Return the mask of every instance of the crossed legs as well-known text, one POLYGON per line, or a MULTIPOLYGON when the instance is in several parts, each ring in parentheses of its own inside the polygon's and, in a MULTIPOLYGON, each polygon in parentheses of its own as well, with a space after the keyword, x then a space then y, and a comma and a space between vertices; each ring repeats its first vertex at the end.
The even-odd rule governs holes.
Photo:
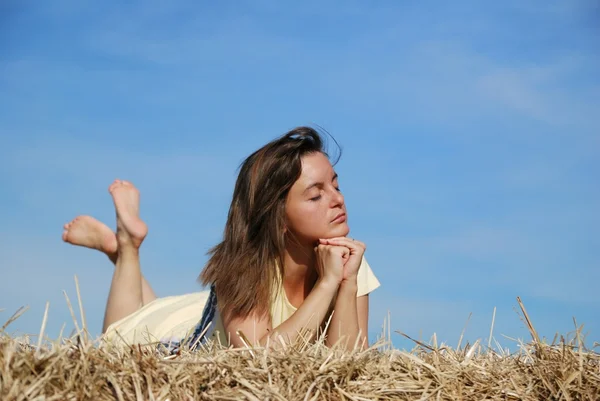
POLYGON ((157 298, 154 292, 141 273, 139 258, 139 249, 148 231, 146 224, 139 217, 139 192, 130 182, 115 180, 109 188, 115 206, 117 221, 117 230, 115 234, 109 227, 90 216, 79 216, 64 226, 63 240, 68 243, 97 250, 107 255, 115 267, 105 312, 103 327, 103 333, 113 323, 127 316, 136 311, 146 304, 157 298))

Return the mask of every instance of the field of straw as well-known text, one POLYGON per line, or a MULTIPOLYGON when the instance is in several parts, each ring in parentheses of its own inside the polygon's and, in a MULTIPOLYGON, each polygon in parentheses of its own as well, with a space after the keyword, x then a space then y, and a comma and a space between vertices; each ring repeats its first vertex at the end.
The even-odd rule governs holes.
POLYGON ((583 344, 580 329, 568 340, 561 337, 552 344, 543 343, 538 337, 523 306, 523 315, 532 335, 532 340, 529 344, 520 343, 519 352, 509 354, 497 345, 474 343, 451 348, 443 345, 416 342, 412 351, 396 350, 383 340, 366 350, 347 352, 336 347, 327 348, 320 342, 309 344, 302 341, 291 343, 281 342, 280 349, 225 349, 216 345, 202 346, 192 352, 184 350, 173 356, 153 345, 115 349, 89 339, 82 328, 76 336, 51 342, 10 337, 6 328, 16 317, 11 318, 0 331, 0 400, 240 400, 583 400, 600 401, 600 355, 583 344))

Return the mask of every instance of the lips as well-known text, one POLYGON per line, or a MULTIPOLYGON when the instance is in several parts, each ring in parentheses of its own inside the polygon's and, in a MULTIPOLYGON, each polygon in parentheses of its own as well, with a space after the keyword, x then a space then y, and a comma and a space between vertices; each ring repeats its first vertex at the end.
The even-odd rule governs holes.
POLYGON ((346 213, 339 213, 332 221, 332 223, 341 223, 345 221, 346 221, 346 213))

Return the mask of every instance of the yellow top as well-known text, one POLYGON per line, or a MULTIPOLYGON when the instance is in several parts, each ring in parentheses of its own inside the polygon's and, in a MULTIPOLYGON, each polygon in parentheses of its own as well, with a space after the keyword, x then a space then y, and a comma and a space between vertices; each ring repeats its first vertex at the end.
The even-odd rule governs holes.
MULTIPOLYGON (((271 315, 272 327, 274 328, 278 326, 290 317, 296 312, 297 308, 290 303, 287 297, 283 286, 281 286, 271 306, 271 315)), ((357 297, 365 295, 371 292, 381 285, 373 273, 364 256, 359 270, 357 280, 358 288, 357 297)))
MULTIPOLYGON (((193 330, 202 317, 204 306, 208 299, 209 291, 203 291, 184 295, 159 298, 148 304, 132 314, 112 324, 107 330, 104 339, 113 344, 124 341, 129 344, 154 342, 161 341, 168 342, 169 340, 178 341, 188 336, 193 330)), ((272 327, 276 327, 293 315, 297 309, 288 300, 284 289, 281 285, 271 305, 271 313, 272 327)), ((364 257, 358 272, 358 297, 368 294, 381 285, 364 257)), ((229 345, 229 340, 226 335, 221 317, 217 311, 212 324, 206 334, 210 337, 224 345, 229 345)))

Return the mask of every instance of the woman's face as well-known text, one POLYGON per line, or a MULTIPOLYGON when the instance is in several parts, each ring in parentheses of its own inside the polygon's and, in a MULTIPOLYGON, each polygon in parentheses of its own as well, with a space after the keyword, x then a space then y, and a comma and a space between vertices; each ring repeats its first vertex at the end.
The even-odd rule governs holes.
POLYGON ((344 198, 339 189, 337 175, 327 157, 320 152, 307 155, 302 158, 302 171, 300 177, 293 185, 288 194, 286 202, 286 228, 294 234, 297 239, 306 244, 313 244, 320 239, 346 236, 349 232, 344 198))

